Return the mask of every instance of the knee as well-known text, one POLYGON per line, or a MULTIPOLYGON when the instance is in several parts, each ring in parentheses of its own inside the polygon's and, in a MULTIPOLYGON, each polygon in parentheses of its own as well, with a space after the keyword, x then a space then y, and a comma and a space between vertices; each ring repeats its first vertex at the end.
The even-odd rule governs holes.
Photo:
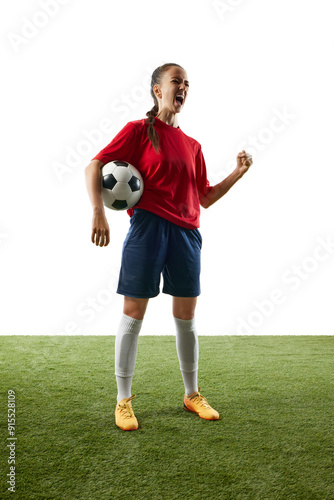
POLYGON ((194 317, 194 313, 186 312, 179 311, 177 315, 174 314, 174 318, 176 319, 187 320, 192 320, 194 317))
POLYGON ((124 314, 134 319, 139 320, 143 320, 145 314, 145 310, 139 307, 138 308, 134 307, 124 307, 124 311, 123 309, 124 314))
POLYGON ((146 310, 148 302, 148 299, 138 299, 127 297, 125 297, 124 304, 123 313, 128 316, 134 319, 141 320, 143 320, 146 310))
POLYGON ((143 320, 144 318, 145 313, 141 311, 138 310, 128 311, 125 310, 124 313, 125 314, 130 317, 137 320, 143 320))
POLYGON ((180 298, 174 297, 173 302, 173 316, 178 319, 185 320, 191 320, 194 318, 196 305, 197 301, 197 298, 180 298))

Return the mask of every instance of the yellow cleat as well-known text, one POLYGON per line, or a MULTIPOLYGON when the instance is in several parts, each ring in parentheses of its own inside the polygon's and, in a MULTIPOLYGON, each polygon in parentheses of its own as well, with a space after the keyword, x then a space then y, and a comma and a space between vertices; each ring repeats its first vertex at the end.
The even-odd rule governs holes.
POLYGON ((219 413, 210 406, 206 400, 200 393, 200 386, 198 391, 191 394, 189 396, 185 395, 184 398, 184 406, 183 404, 184 409, 195 413, 199 415, 199 417, 208 420, 219 420, 219 413))
POLYGON ((129 398, 125 398, 120 401, 116 406, 115 413, 115 417, 116 425, 121 429, 126 431, 133 430, 138 430, 138 422, 134 414, 131 401, 135 396, 134 394, 129 398))

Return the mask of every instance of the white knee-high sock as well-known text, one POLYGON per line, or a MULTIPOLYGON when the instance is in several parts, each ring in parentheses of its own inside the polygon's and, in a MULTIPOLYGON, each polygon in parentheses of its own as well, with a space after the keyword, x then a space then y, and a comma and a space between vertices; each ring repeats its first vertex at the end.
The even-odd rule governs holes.
POLYGON ((180 369, 182 374, 186 396, 198 390, 198 361, 199 355, 197 331, 196 331, 194 318, 190 320, 185 320, 174 317, 176 328, 176 347, 180 365, 180 369))
POLYGON ((115 372, 118 392, 117 397, 117 403, 122 399, 131 397, 131 388, 136 359, 138 339, 143 320, 138 320, 124 314, 123 315, 116 335, 115 344, 115 372))

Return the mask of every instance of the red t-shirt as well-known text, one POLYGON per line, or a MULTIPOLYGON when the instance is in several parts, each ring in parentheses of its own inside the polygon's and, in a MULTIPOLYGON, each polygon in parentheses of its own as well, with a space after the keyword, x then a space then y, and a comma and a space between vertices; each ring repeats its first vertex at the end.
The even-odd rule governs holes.
POLYGON ((148 137, 146 119, 128 122, 112 141, 93 158, 99 160, 105 164, 114 160, 121 160, 126 161, 136 167, 142 175, 144 182, 144 192, 138 204, 127 212, 132 217, 135 208, 145 209, 156 214, 169 221, 186 228, 194 229, 199 227, 200 207, 199 198, 207 194, 211 189, 207 176, 206 167, 201 147, 197 141, 183 133, 180 127, 176 128, 163 122, 156 117, 154 126, 159 136, 160 154, 156 153, 148 137))

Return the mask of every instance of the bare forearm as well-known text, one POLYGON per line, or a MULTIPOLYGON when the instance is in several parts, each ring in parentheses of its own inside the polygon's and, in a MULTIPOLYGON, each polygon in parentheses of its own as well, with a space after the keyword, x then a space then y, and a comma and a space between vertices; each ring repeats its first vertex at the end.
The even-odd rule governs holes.
POLYGON ((92 226, 91 241, 98 246, 107 246, 110 241, 110 232, 108 222, 105 213, 101 192, 101 168, 104 164, 98 160, 93 160, 85 169, 85 175, 87 191, 93 208, 93 217, 92 226))
POLYGON ((212 188, 209 193, 200 199, 200 204, 205 208, 207 208, 217 201, 227 193, 230 189, 242 176, 242 175, 236 168, 231 174, 222 181, 214 186, 212 188))
POLYGON ((99 164, 93 162, 87 166, 85 170, 85 175, 86 185, 88 193, 92 206, 94 210, 99 210, 104 211, 104 207, 102 199, 101 190, 101 170, 99 164))

